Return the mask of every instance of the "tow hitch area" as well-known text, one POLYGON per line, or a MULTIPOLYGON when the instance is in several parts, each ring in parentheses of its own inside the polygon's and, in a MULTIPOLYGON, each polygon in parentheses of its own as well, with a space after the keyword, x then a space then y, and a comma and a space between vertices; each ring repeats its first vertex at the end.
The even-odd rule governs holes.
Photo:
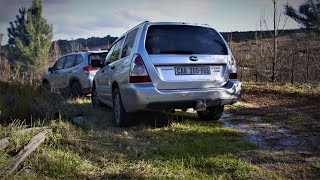
POLYGON ((206 101, 207 100, 197 100, 196 111, 205 111, 207 106, 206 101))

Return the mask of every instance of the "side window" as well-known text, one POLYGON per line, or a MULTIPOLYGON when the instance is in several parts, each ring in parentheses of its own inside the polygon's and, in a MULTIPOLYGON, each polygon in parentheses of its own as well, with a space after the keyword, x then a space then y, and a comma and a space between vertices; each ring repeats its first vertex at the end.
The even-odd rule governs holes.
POLYGON ((54 70, 61 70, 63 67, 66 57, 61 57, 54 65, 54 67, 53 65, 54 70))
POLYGON ((106 57, 108 53, 106 52, 100 52, 102 53, 98 52, 100 53, 93 53, 89 55, 89 61, 91 65, 92 60, 98 60, 101 62, 99 63, 104 63, 106 61, 106 57))
POLYGON ((105 66, 107 62, 112 62, 110 61, 111 57, 111 56, 115 47, 115 45, 113 45, 109 50, 108 55, 107 53, 106 59, 104 64, 105 66))
POLYGON ((76 55, 71 55, 67 56, 64 66, 64 69, 67 69, 73 67, 75 60, 76 55))
POLYGON ((130 55, 131 51, 133 47, 135 38, 138 31, 138 29, 136 29, 128 33, 125 41, 124 44, 122 52, 121 58, 126 57, 129 55, 130 55))
POLYGON ((107 62, 113 62, 119 59, 120 57, 121 46, 123 42, 124 38, 123 38, 117 42, 114 46, 114 48, 112 52, 110 51, 111 53, 109 57, 109 52, 107 58, 107 62))
POLYGON ((76 66, 83 62, 83 58, 81 54, 78 54, 76 57, 75 65, 73 66, 76 66))

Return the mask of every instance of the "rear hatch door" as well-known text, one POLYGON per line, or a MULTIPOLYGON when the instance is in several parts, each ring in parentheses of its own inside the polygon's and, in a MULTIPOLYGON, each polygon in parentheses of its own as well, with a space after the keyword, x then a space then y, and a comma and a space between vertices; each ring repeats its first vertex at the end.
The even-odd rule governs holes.
POLYGON ((228 48, 221 36, 214 29, 200 26, 180 25, 151 25, 148 29, 145 46, 150 58, 156 72, 156 81, 152 81, 158 89, 189 89, 210 88, 221 87, 228 81, 228 67, 227 65, 231 58, 228 54, 228 48))

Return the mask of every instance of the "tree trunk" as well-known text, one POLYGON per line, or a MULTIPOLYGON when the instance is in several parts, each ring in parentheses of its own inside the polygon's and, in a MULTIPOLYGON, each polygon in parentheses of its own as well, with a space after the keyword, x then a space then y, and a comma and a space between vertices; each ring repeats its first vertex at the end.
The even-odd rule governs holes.
POLYGON ((295 51, 292 55, 292 59, 291 70, 291 84, 293 84, 295 80, 294 73, 295 73, 294 69, 295 71, 295 51))
POLYGON ((277 57, 277 35, 276 18, 276 5, 277 1, 275 0, 273 0, 274 8, 274 29, 273 46, 273 54, 272 71, 272 82, 275 82, 275 73, 276 69, 277 57))

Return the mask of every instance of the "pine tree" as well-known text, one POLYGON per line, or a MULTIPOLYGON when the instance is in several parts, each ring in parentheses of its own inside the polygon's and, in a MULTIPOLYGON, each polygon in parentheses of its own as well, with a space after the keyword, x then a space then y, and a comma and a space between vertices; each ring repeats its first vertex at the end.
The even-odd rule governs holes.
POLYGON ((313 29, 320 30, 320 0, 310 0, 305 3, 300 5, 299 8, 299 10, 295 10, 292 6, 286 5, 286 12, 285 10, 286 15, 287 15, 293 19, 297 22, 304 27, 309 29, 313 29))
POLYGON ((52 38, 52 26, 49 25, 44 17, 42 17, 42 0, 32 0, 32 6, 27 10, 24 8, 19 9, 20 15, 15 16, 17 18, 14 22, 10 22, 10 27, 8 30, 9 42, 8 40, 9 48, 10 58, 15 61, 21 63, 24 71, 28 73, 37 74, 43 71, 46 64, 49 50, 52 38))

